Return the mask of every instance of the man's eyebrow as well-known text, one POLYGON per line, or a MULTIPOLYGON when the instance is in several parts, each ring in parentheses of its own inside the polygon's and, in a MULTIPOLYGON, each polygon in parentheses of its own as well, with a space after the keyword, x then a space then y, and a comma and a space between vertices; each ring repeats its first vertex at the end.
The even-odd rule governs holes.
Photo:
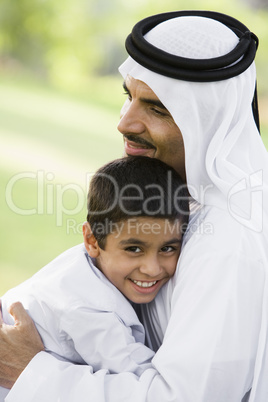
MULTIPOLYGON (((156 106, 163 110, 167 111, 167 109, 160 100, 156 99, 145 98, 141 98, 140 101, 145 103, 148 104, 156 106)), ((125 81, 123 83, 123 88, 126 93, 131 96, 130 90, 128 88, 125 81)))
POLYGON ((162 103, 160 100, 154 99, 141 98, 140 101, 144 102, 144 103, 156 106, 163 110, 167 111, 167 109, 162 103))

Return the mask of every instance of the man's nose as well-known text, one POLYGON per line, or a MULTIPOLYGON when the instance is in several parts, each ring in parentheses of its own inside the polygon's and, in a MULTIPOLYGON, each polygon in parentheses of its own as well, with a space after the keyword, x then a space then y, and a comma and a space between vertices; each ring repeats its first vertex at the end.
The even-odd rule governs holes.
POLYGON ((120 113, 120 120, 118 124, 117 129, 123 134, 140 134, 144 132, 145 128, 145 127, 142 116, 142 111, 136 106, 134 102, 127 100, 123 106, 120 113))

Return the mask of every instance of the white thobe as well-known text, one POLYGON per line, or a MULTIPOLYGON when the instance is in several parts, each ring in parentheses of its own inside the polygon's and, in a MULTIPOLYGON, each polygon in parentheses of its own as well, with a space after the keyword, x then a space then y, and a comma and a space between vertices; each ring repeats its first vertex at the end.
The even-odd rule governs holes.
MULTIPOLYGON (((259 364, 256 360, 263 309, 263 293, 266 286, 263 265, 265 261, 258 239, 261 234, 251 231, 231 217, 228 213, 213 207, 202 207, 190 222, 176 273, 148 308, 147 314, 154 325, 151 329, 158 332, 157 339, 164 342, 152 360, 152 367, 144 371, 140 377, 128 371, 111 376, 106 369, 93 372, 91 367, 63 362, 45 352, 39 353, 31 362, 19 378, 6 400, 10 402, 50 401, 75 402, 124 402, 128 401, 143 402, 243 402, 248 399, 245 395, 251 390, 254 372, 259 364), (209 254, 202 251, 210 249, 209 254)), ((257 402, 267 402, 267 395, 262 395, 257 402)))
MULTIPOLYGON (((151 367, 150 361, 154 353, 144 345, 144 329, 130 303, 117 288, 113 286, 103 274, 93 264, 82 244, 72 248, 62 254, 28 280, 7 292, 2 299, 2 306, 4 322, 13 325, 13 320, 7 311, 7 307, 14 301, 21 301, 35 323, 44 343, 46 351, 62 361, 68 361, 80 365, 91 364, 92 370, 96 371, 104 369, 112 374, 124 371, 131 372, 138 378, 144 370, 151 367)), ((24 397, 29 401, 39 401, 39 396, 28 396, 24 397)), ((24 396, 18 396, 15 391, 15 401, 22 401, 24 396)), ((33 389, 36 385, 33 377, 33 389)), ((2 395, 7 394, 2 388, 2 395)))
MULTIPOLYGON (((200 82, 179 80, 150 70, 129 56, 119 69, 124 79, 129 76, 146 84, 168 110, 183 137, 186 180, 190 195, 203 206, 199 216, 199 224, 193 232, 191 223, 175 276, 163 290, 151 308, 152 319, 147 321, 165 338, 153 361, 156 372, 150 384, 144 373, 139 383, 144 379, 143 395, 135 401, 218 402, 268 402, 268 213, 268 156, 258 131, 252 111, 252 102, 256 88, 256 71, 254 62, 242 73, 232 78, 213 82, 200 82)), ((173 55, 190 59, 217 59, 235 50, 240 38, 226 25, 208 17, 185 16, 166 20, 150 29, 144 36, 145 40, 155 47, 173 55)), ((124 110, 131 122, 135 121, 136 94, 124 110)), ((155 134, 151 126, 141 133, 135 125, 131 134, 147 139, 155 134)), ((147 120, 141 113, 136 117, 146 125, 147 120)), ((163 130, 163 141, 170 131, 163 130)), ((106 386, 106 395, 110 395, 106 386)), ((178 151, 178 161, 181 156, 178 151)))

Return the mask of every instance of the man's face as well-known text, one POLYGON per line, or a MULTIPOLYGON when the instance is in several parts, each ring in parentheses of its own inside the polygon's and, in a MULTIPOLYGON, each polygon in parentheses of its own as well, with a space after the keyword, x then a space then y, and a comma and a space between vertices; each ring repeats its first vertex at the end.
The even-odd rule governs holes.
POLYGON ((172 277, 175 271, 181 247, 181 230, 179 222, 171 222, 166 219, 160 219, 139 217, 118 223, 115 231, 107 236, 106 241, 105 250, 99 248, 96 264, 106 277, 131 301, 137 303, 147 303, 153 300, 162 286, 172 277))
POLYGON ((179 129, 168 111, 159 100, 153 91, 143 82, 135 79, 131 76, 127 76, 124 85, 128 98, 122 107, 118 129, 124 135, 124 147, 125 155, 142 155, 159 159, 171 166, 179 173, 184 180, 186 180, 185 169, 185 162, 183 138, 179 129))

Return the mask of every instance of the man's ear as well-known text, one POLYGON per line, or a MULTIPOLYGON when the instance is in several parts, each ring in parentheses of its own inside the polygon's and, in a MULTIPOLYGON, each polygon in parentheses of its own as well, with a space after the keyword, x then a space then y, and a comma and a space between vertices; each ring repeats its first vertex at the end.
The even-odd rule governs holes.
POLYGON ((92 232, 90 225, 88 222, 84 222, 83 226, 83 230, 84 244, 88 253, 90 257, 95 258, 97 258, 98 257, 100 253, 100 249, 97 241, 93 233, 92 232))

